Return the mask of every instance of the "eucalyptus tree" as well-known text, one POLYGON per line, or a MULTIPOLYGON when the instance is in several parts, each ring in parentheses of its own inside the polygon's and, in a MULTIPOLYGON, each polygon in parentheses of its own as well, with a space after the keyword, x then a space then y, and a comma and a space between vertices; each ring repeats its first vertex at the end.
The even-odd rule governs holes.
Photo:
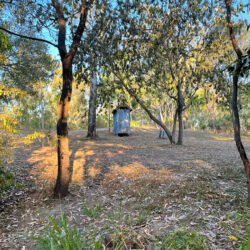
POLYGON ((249 69, 249 56, 248 54, 244 55, 242 50, 240 48, 238 42, 237 42, 233 25, 231 18, 232 18, 231 9, 231 1, 229 0, 225 0, 225 4, 227 13, 227 20, 229 31, 230 39, 232 43, 233 48, 236 54, 238 59, 236 63, 235 67, 233 71, 233 92, 232 101, 233 117, 234 137, 238 151, 239 153, 245 168, 246 178, 247 176, 248 198, 249 202, 250 200, 250 164, 244 147, 241 140, 240 127, 240 122, 237 102, 238 96, 238 85, 239 77, 244 75, 245 73, 247 76, 249 69))
POLYGON ((100 75, 102 64, 102 54, 105 49, 102 42, 107 31, 106 27, 110 21, 113 17, 112 5, 112 1, 96 1, 93 6, 90 18, 84 35, 85 39, 81 41, 80 48, 80 53, 76 56, 77 64, 76 77, 78 82, 84 81, 89 87, 89 99, 88 122, 88 128, 87 137, 93 138, 97 136, 96 129, 96 113, 98 97, 98 87, 100 83, 100 75))
POLYGON ((64 196, 68 193, 68 189, 70 177, 70 168, 68 138, 68 127, 67 120, 72 91, 73 71, 73 61, 80 43, 86 25, 87 19, 93 0, 69 1, 61 1, 57 0, 45 1, 33 1, 27 0, 17 1, 13 0, 10 4, 6 3, 4 7, 5 16, 11 20, 13 20, 13 26, 7 29, 3 24, 0 29, 12 35, 18 36, 22 38, 34 40, 40 42, 44 42, 51 45, 58 50, 60 56, 62 67, 62 75, 63 81, 61 94, 57 114, 57 130, 58 144, 57 148, 58 154, 58 172, 56 184, 54 191, 54 195, 58 197, 64 196), (30 29, 31 27, 37 29, 33 36, 28 36, 24 33, 25 29, 30 29), (45 38, 39 38, 39 34, 45 36, 45 38), (57 43, 53 42, 55 37, 57 37, 57 43), (20 28, 14 31, 12 31, 16 27, 20 28), (44 28, 48 28, 46 32, 44 28))
POLYGON ((179 133, 178 144, 183 144, 183 138, 182 112, 190 106, 195 92, 199 87, 204 72, 208 70, 204 63, 202 56, 204 53, 204 44, 206 33, 203 26, 208 23, 212 12, 208 1, 182 1, 161 1, 153 3, 150 1, 140 1, 126 2, 120 1, 116 11, 116 15, 112 22, 114 26, 116 25, 115 31, 107 41, 106 51, 104 53, 105 62, 108 68, 107 72, 112 73, 123 88, 130 93, 147 113, 158 125, 164 129, 171 143, 174 142, 172 133, 149 109, 143 100, 142 89, 146 89, 146 93, 158 93, 161 99, 161 93, 167 93, 176 102, 177 112, 175 116, 175 122, 179 117, 179 133))
POLYGON ((151 36, 149 49, 154 56, 148 57, 147 61, 152 68, 152 77, 150 83, 168 94, 176 104, 176 113, 174 117, 174 128, 178 117, 179 129, 178 144, 183 144, 183 113, 192 103, 195 93, 199 88, 204 78, 204 75, 209 69, 205 59, 206 54, 209 47, 206 42, 207 32, 205 26, 211 26, 210 19, 212 12, 212 7, 209 1, 169 1, 168 4, 163 4, 162 8, 156 8, 151 12, 147 20, 147 24, 150 29, 151 36))

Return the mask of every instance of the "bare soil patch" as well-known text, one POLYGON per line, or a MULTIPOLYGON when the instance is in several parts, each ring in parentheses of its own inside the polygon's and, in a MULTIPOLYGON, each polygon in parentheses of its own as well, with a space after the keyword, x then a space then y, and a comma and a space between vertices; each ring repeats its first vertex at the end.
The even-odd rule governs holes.
MULTIPOLYGON (((86 139, 86 131, 71 131, 70 136, 71 163, 72 171, 70 190, 70 195, 63 199, 53 200, 51 196, 57 172, 57 164, 56 147, 49 145, 42 146, 39 141, 29 146, 21 145, 15 149, 14 162, 9 165, 8 169, 15 173, 18 181, 24 188, 12 190, 11 198, 4 201, 0 215, 0 249, 33 249, 34 241, 28 236, 41 234, 48 215, 57 218, 64 212, 67 216, 70 227, 74 225, 85 232, 92 232, 95 237, 111 248, 112 235, 121 235, 118 237, 127 237, 126 248, 157 249, 157 243, 168 233, 179 229, 196 232, 204 236, 208 249, 235 249, 247 238, 247 228, 250 221, 250 210, 245 200, 247 196, 243 166, 239 157, 233 138, 229 136, 197 131, 185 131, 184 146, 170 145, 167 140, 158 139, 158 130, 146 128, 133 128, 130 137, 120 137, 110 134, 106 131, 99 131, 99 137, 95 140, 86 139), (94 214, 88 214, 86 207, 94 214)), ((244 144, 248 153, 250 146, 250 137, 244 139, 244 144)))

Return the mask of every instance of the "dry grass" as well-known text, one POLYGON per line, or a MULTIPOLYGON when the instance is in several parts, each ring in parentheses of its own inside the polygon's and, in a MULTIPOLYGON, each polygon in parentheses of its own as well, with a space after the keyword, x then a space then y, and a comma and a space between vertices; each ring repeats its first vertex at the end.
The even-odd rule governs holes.
MULTIPOLYGON (((171 145, 165 140, 158 139, 158 130, 145 128, 141 129, 133 129, 130 137, 119 137, 109 134, 105 131, 99 132, 99 137, 96 141, 85 139, 85 131, 75 131, 70 133, 70 142, 72 175, 70 189, 72 194, 61 200, 55 200, 48 198, 52 191, 57 172, 56 148, 51 146, 42 147, 38 144, 27 148, 21 147, 16 150, 15 160, 12 166, 19 169, 18 173, 29 173, 25 177, 28 184, 30 178, 36 181, 36 191, 20 202, 13 206, 12 212, 4 211, 1 220, 8 228, 7 232, 3 229, 0 238, 0 246, 14 248, 25 246, 32 246, 30 239, 18 238, 19 232, 24 235, 39 234, 43 226, 40 222, 49 214, 56 217, 63 211, 68 215, 70 225, 76 224, 78 228, 95 232, 98 237, 105 232, 104 242, 113 235, 125 234, 127 238, 127 245, 133 247, 137 241, 137 247, 152 246, 152 242, 159 240, 166 232, 178 229, 194 230, 204 236, 210 249, 232 249, 238 246, 245 237, 248 224, 250 220, 250 211, 245 202, 246 190, 244 173, 242 164, 232 138, 228 136, 202 132, 186 131, 185 136, 184 146, 171 145), (94 219, 87 216, 82 205, 83 199, 92 210, 101 207, 94 219), (33 204, 28 213, 22 212, 33 204), (230 238, 232 235, 238 238, 237 242, 230 238), (10 218, 15 218, 12 222, 10 218)), ((250 146, 250 139, 246 138, 245 144, 247 151, 250 146)))

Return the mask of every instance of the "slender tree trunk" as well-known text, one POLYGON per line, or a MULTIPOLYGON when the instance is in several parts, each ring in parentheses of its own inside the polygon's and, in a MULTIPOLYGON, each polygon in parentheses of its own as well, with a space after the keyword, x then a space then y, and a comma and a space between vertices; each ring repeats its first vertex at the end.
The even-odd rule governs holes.
MULTIPOLYGON (((233 76, 233 92, 232 101, 233 117, 234 137, 238 151, 244 165, 247 180, 248 196, 248 200, 250 203, 250 164, 248 158, 241 140, 240 131, 240 122, 237 104, 238 86, 238 77, 240 70, 241 72, 241 67, 240 63, 236 63, 236 69, 233 76)), ((229 0, 225 0, 226 7, 227 11, 227 20, 229 31, 231 42, 236 54, 237 54, 238 59, 241 59, 243 55, 241 50, 240 49, 236 40, 235 37, 233 26, 231 20, 231 1, 229 0)))
POLYGON ((248 198, 249 202, 250 200, 250 164, 243 145, 241 140, 240 129, 240 122, 237 104, 238 84, 238 76, 236 72, 233 77, 233 92, 232 101, 233 117, 234 137, 236 144, 236 146, 237 148, 243 163, 244 164, 245 172, 247 178, 248 198))
POLYGON ((184 100, 182 94, 181 87, 181 83, 179 80, 177 87, 178 103, 177 114, 178 112, 179 129, 178 140, 177 144, 179 145, 183 145, 183 116, 184 100))
POLYGON ((172 131, 172 139, 175 144, 175 140, 176 128, 177 118, 178 114, 176 109, 174 116, 173 124, 172 131))
POLYGON ((97 72, 93 72, 93 75, 90 82, 90 96, 89 103, 88 122, 88 130, 87 137, 94 138, 97 136, 96 129, 96 110, 97 92, 97 72))
POLYGON ((44 115, 45 111, 44 106, 44 102, 45 101, 41 100, 41 126, 43 131, 44 129, 44 115))
POLYGON ((57 197, 62 197, 67 196, 70 177, 70 165, 69 156, 68 133, 68 127, 67 120, 69 107, 71 98, 72 90, 72 83, 73 79, 72 74, 72 61, 67 60, 67 58, 63 60, 63 87, 57 113, 57 134, 58 144, 57 148, 58 154, 58 172, 55 189, 54 190, 54 195, 57 197))
MULTIPOLYGON (((162 112, 161 107, 159 107, 158 112, 158 118, 162 123, 164 120, 162 112)), ((160 129, 159 136, 160 139, 165 139, 164 131, 161 127, 160 129)))
POLYGON ((43 92, 42 83, 40 79, 39 81, 40 95, 40 99, 41 115, 41 129, 44 130, 44 105, 43 96, 43 92))
POLYGON ((183 145, 183 121, 182 112, 183 114, 182 108, 178 108, 178 113, 179 129, 178 140, 177 144, 179 145, 183 145))
POLYGON ((185 111, 183 113, 183 125, 184 129, 187 129, 187 117, 185 111))
POLYGON ((215 116, 214 108, 213 109, 209 109, 209 112, 211 117, 213 130, 215 133, 216 131, 215 116))
POLYGON ((121 83, 130 95, 135 98, 135 99, 145 111, 149 116, 151 120, 152 120, 162 128, 166 133, 171 144, 173 143, 172 138, 171 132, 169 130, 164 124, 163 122, 162 122, 153 115, 152 113, 146 106, 143 102, 136 94, 136 93, 129 88, 127 86, 122 80, 119 76, 121 83))
POLYGON ((111 133, 111 115, 110 102, 108 105, 108 132, 111 133))

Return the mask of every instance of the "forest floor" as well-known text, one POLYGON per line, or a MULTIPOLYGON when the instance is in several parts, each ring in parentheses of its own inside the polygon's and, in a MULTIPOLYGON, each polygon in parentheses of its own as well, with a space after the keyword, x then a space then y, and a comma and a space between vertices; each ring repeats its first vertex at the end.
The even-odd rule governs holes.
MULTIPOLYGON (((250 209, 246 202, 247 193, 243 165, 240 159, 232 136, 205 132, 191 131, 185 131, 184 146, 172 145, 166 140, 158 139, 159 130, 151 128, 132 128, 131 136, 127 137, 120 137, 110 134, 106 131, 98 131, 99 136, 95 141, 85 138, 86 131, 70 131, 70 156, 72 172, 70 188, 70 194, 62 199, 52 199, 52 194, 57 172, 57 162, 56 147, 46 143, 36 142, 30 145, 19 144, 14 151, 14 160, 6 167, 15 174, 15 178, 22 187, 11 189, 1 205, 0 220, 0 249, 34 249, 34 241, 31 236, 43 235, 43 231, 49 222, 48 215, 57 220, 62 213, 66 214, 69 228, 76 226, 93 245, 96 241, 110 248, 131 249, 184 249, 188 244, 191 249, 236 249, 246 240, 248 227, 250 220, 250 209)), ((245 136, 243 140, 247 153, 250 148, 250 138, 245 136)))

